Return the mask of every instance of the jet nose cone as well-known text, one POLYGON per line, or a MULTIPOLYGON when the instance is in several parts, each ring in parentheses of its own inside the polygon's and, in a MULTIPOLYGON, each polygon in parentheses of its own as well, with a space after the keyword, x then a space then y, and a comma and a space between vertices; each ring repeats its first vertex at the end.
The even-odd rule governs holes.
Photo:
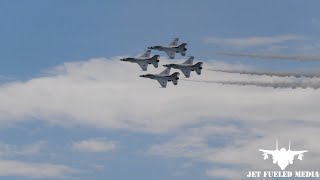
POLYGON ((163 65, 164 67, 168 67, 168 65, 163 65))
POLYGON ((149 47, 147 48, 149 49, 153 49, 153 47, 151 46, 149 47))
POLYGON ((145 75, 141 75, 138 77, 145 77, 145 75))

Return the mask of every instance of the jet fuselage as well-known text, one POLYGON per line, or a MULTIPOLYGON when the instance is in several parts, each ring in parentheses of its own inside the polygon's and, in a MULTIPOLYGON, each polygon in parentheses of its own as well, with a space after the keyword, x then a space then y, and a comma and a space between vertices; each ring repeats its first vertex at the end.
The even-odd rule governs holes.
POLYGON ((132 58, 131 57, 127 58, 120 59, 121 61, 134 62, 132 63, 143 62, 147 62, 148 64, 152 64, 152 62, 158 62, 160 61, 156 58, 145 58, 147 59, 143 58, 132 58))
POLYGON ((193 71, 197 69, 202 69, 201 65, 200 67, 196 65, 179 64, 167 64, 162 66, 166 67, 170 67, 176 69, 191 69, 189 70, 193 71))
POLYGON ((187 51, 187 48, 184 46, 179 45, 181 46, 171 46, 173 47, 169 46, 152 46, 147 48, 150 49, 161 51, 172 51, 177 53, 187 51))
POLYGON ((148 74, 144 75, 140 75, 140 77, 148 78, 150 79, 154 79, 158 80, 159 79, 168 81, 179 80, 179 77, 174 76, 170 75, 154 74, 148 74))

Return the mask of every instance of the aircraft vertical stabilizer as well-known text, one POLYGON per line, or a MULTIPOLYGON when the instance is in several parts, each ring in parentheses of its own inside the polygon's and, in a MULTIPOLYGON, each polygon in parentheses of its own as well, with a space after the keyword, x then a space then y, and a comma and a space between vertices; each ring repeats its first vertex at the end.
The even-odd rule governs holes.
POLYGON ((178 84, 179 77, 180 73, 178 72, 176 72, 171 75, 171 76, 173 84, 176 85, 178 84))

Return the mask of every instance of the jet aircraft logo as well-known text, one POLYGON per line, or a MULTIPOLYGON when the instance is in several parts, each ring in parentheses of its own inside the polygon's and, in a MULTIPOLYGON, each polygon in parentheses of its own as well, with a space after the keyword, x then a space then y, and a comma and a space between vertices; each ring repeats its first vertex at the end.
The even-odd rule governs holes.
POLYGON ((307 150, 296 151, 292 151, 290 148, 290 144, 291 142, 289 140, 289 147, 287 151, 285 148, 278 149, 278 141, 276 141, 276 150, 269 150, 259 149, 259 151, 263 152, 264 160, 268 159, 268 155, 272 155, 273 161, 274 164, 278 164, 281 169, 281 170, 285 170, 285 169, 289 164, 293 164, 294 159, 296 155, 298 155, 298 159, 301 160, 303 160, 303 153, 308 152, 307 150))

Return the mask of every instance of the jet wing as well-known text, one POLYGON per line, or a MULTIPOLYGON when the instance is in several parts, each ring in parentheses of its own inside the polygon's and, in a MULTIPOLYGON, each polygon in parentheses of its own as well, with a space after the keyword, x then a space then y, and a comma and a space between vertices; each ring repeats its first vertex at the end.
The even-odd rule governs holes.
POLYGON ((168 55, 170 59, 174 59, 175 57, 175 53, 176 52, 167 50, 165 51, 167 55, 168 55))
POLYGON ((186 76, 185 77, 189 78, 190 76, 191 71, 189 69, 185 68, 181 69, 182 73, 186 76))
POLYGON ((273 161, 274 163, 277 162, 277 156, 278 150, 267 150, 259 149, 259 151, 263 152, 264 160, 267 159, 268 159, 268 155, 272 155, 273 161))
POLYGON ((168 46, 177 46, 178 44, 179 38, 174 38, 172 42, 168 44, 170 45, 168 46))
POLYGON ((163 88, 166 88, 167 82, 167 80, 159 79, 157 79, 157 80, 163 88))
POLYGON ((143 71, 147 71, 148 63, 144 62, 137 62, 137 64, 141 67, 143 71))
POLYGON ((260 151, 267 154, 273 155, 275 152, 274 150, 267 150, 259 149, 259 151, 260 151))
POLYGON ((302 150, 304 151, 289 151, 291 155, 295 156, 296 155, 302 154, 309 151, 305 150, 302 150))

